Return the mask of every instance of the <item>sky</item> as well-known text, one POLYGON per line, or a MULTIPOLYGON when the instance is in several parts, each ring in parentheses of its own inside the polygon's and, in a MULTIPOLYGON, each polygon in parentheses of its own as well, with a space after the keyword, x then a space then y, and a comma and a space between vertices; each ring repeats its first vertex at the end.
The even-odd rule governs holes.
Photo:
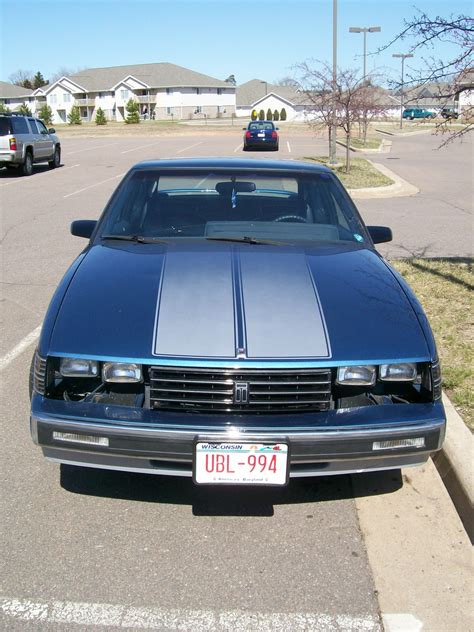
MULTIPOLYGON (((73 70, 143 63, 170 62, 222 80, 234 73, 238 85, 257 77, 270 83, 295 74, 295 66, 303 61, 314 60, 332 62, 332 0, 171 0, 0 0, 0 80, 7 81, 17 70, 40 71, 46 79, 61 69, 73 70)), ((338 0, 338 65, 342 68, 362 68, 363 34, 349 34, 349 27, 381 26, 381 32, 367 34, 367 72, 375 71, 384 78, 398 80, 401 60, 392 58, 392 53, 408 52, 412 41, 397 42, 384 52, 375 54, 378 49, 386 45, 403 29, 404 21, 415 15, 417 8, 431 16, 463 13, 472 15, 472 3, 459 0, 338 0)), ((424 56, 442 58, 455 54, 450 44, 438 44, 424 56)), ((418 53, 413 59, 406 62, 407 71, 421 68, 423 64, 422 54, 418 53)))

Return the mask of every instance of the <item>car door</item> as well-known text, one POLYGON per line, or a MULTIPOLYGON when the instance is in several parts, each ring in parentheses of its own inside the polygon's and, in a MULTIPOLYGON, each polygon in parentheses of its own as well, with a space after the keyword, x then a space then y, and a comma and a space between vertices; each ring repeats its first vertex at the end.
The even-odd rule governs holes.
POLYGON ((31 142, 33 146, 34 161, 37 162, 45 159, 45 150, 43 138, 38 129, 36 120, 32 118, 28 118, 28 122, 31 130, 31 142))
POLYGON ((50 135, 48 130, 42 121, 36 119, 36 124, 41 137, 42 149, 44 149, 44 157, 52 160, 54 153, 54 142, 50 135))

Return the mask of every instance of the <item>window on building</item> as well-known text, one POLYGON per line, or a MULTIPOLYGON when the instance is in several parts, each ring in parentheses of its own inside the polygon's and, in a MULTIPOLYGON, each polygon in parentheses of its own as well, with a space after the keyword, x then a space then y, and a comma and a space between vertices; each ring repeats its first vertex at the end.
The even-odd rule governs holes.
POLYGON ((171 88, 166 88, 166 94, 170 94, 173 93, 173 89, 171 88))
POLYGON ((51 104, 56 104, 57 102, 57 95, 55 94, 51 94, 49 99, 51 104))
POLYGON ((201 90, 200 88, 196 88, 196 93, 197 95, 201 94, 201 90))
POLYGON ((222 89, 220 88, 217 89, 217 94, 220 95, 222 94, 222 89))
POLYGON ((197 114, 203 113, 202 112, 202 107, 200 106, 196 106, 194 113, 197 114))
POLYGON ((125 89, 123 89, 120 91, 122 100, 124 100, 128 99, 129 93, 129 91, 125 89))
POLYGON ((173 113, 173 108, 171 107, 167 107, 167 113, 168 115, 172 115, 173 113))
POLYGON ((71 100, 71 94, 69 93, 64 93, 63 95, 63 99, 64 103, 69 103, 71 100))

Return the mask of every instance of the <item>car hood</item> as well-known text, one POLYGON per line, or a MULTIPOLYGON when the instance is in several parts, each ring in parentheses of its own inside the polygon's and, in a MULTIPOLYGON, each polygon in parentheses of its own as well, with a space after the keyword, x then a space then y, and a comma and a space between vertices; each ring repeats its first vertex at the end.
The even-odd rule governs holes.
POLYGON ((267 361, 271 362, 310 361, 314 363, 378 362, 400 359, 423 360, 428 358, 428 347, 416 315, 402 288, 384 261, 372 249, 327 245, 314 247, 251 245, 215 242, 155 245, 111 243, 90 248, 79 266, 62 301, 50 339, 50 354, 156 362, 160 360, 191 363, 201 358, 222 361, 267 361))

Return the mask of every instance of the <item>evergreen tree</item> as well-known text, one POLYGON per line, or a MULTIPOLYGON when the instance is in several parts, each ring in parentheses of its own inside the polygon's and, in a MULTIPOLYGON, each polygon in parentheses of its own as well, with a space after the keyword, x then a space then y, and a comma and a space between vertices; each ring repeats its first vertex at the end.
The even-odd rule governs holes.
POLYGON ((277 109, 275 109, 273 113, 273 120, 275 121, 279 121, 280 115, 279 117, 279 113, 277 109))
POLYGON ((272 117, 272 112, 270 108, 268 108, 267 113, 267 115, 266 120, 271 121, 272 121, 273 115, 272 117))
POLYGON ((125 120, 125 124, 138 124, 140 121, 139 110, 139 106, 137 102, 132 98, 130 98, 126 106, 127 116, 125 120))
POLYGON ((71 111, 67 117, 70 125, 81 125, 82 123, 79 106, 76 105, 72 107, 71 111))
POLYGON ((256 119, 257 121, 258 115, 257 110, 253 109, 251 115, 251 120, 255 121, 256 119))
POLYGON ((36 89, 48 84, 48 81, 45 80, 41 72, 39 71, 38 71, 33 78, 33 88, 36 89))
POLYGON ((281 112, 280 113, 280 119, 281 121, 285 121, 287 118, 287 114, 285 108, 282 108, 281 112))
POLYGON ((265 114, 263 109, 262 108, 259 112, 259 120, 265 120, 265 114))
POLYGON ((44 104, 39 111, 39 118, 47 125, 52 125, 53 113, 51 108, 48 104, 44 104))
POLYGON ((104 111, 99 107, 96 112, 96 116, 95 121, 96 125, 105 125, 107 124, 107 120, 104 111))
POLYGON ((5 114, 11 113, 10 107, 9 109, 4 103, 0 103, 0 113, 5 114))
POLYGON ((21 104, 17 111, 21 114, 27 116, 32 116, 32 113, 30 109, 27 104, 21 104))

